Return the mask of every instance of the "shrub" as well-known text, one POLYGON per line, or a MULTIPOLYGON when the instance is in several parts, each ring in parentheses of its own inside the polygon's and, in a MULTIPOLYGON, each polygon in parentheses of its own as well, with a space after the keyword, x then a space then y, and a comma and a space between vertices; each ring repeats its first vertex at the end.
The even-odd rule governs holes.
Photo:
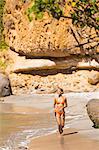
POLYGON ((5 42, 3 35, 3 28, 4 30, 3 23, 3 14, 5 2, 5 0, 0 0, 0 51, 7 48, 7 44, 5 42))
POLYGON ((71 7, 72 5, 73 10, 72 14, 71 12, 72 20, 73 24, 75 24, 79 26, 80 27, 86 27, 84 26, 94 27, 94 28, 99 30, 99 2, 98 2, 95 0, 72 0, 74 1, 70 2, 71 7))
POLYGON ((72 9, 71 14, 70 12, 71 17, 69 16, 68 18, 72 19, 72 23, 82 28, 86 26, 93 27, 97 30, 99 30, 99 4, 98 0, 69 0, 65 2, 65 0, 32 0, 32 5, 29 9, 28 7, 27 13, 29 20, 32 21, 32 13, 34 13, 36 19, 42 19, 43 17, 44 12, 46 11, 54 17, 54 18, 59 19, 61 18, 59 17, 64 17, 66 18, 66 16, 64 16, 64 14, 63 10, 64 4, 68 4, 72 9))
POLYGON ((0 57, 0 69, 4 70, 6 67, 7 66, 5 62, 4 63, 0 57))
POLYGON ((29 8, 28 9, 27 14, 30 21, 32 20, 31 14, 34 13, 35 14, 35 18, 38 19, 38 18, 41 19, 43 18, 43 15, 45 11, 46 11, 54 17, 54 18, 59 19, 60 19, 60 18, 63 14, 62 9, 59 3, 59 0, 35 0, 34 2, 33 0, 33 5, 29 8))

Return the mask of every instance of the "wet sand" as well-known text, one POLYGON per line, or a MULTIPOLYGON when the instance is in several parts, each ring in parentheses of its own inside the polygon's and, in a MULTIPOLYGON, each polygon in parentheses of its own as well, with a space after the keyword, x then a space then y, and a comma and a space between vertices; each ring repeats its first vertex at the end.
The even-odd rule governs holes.
MULTIPOLYGON (((64 130, 64 135, 60 137, 57 133, 41 137, 34 139, 35 138, 31 139, 33 141, 27 146, 29 146, 29 150, 57 150, 55 149, 62 150, 99 150, 99 129, 95 129, 92 127, 93 123, 90 120, 87 114, 86 109, 86 105, 89 100, 95 98, 99 98, 99 92, 94 93, 96 92, 90 93, 92 92, 88 93, 69 93, 65 94, 68 100, 68 107, 66 110, 66 125, 70 128, 64 130)), ((6 113, 12 112, 16 113, 31 114, 36 114, 40 113, 39 116, 40 118, 39 118, 33 121, 39 120, 39 125, 41 129, 38 135, 39 135, 42 129, 41 122, 42 120, 46 129, 45 123, 46 121, 47 126, 48 126, 54 122, 53 126, 55 126, 55 120, 51 119, 47 117, 47 113, 53 115, 53 99, 55 95, 23 95, 21 96, 15 96, 5 97, 3 102, 2 100, 1 104, 2 102, 2 107, 1 112, 6 113), (3 105, 7 105, 7 107, 6 111, 4 110, 3 105), (42 119, 41 116, 44 114, 44 116, 42 119), (8 107, 9 105, 10 109, 8 107), (10 107, 13 106, 15 107, 10 107)), ((31 125, 35 127, 37 125, 32 122, 31 121, 31 125)), ((26 148, 24 147, 20 147, 22 150, 26 148)))
POLYGON ((80 135, 78 131, 76 130, 78 129, 65 129, 64 133, 62 134, 64 135, 59 136, 58 133, 57 133, 43 137, 37 138, 39 139, 35 139, 30 143, 29 147, 29 150, 99 150, 99 141, 93 140, 90 139, 85 137, 85 136, 80 135))
POLYGON ((29 150, 67 150, 99 150, 99 129, 95 129, 92 127, 93 123, 90 120, 87 114, 86 107, 87 102, 91 99, 94 98, 99 98, 99 93, 93 93, 95 94, 89 93, 84 94, 82 93, 74 94, 68 95, 66 95, 68 99, 68 108, 66 111, 67 116, 66 118, 70 117, 74 117, 74 119, 69 122, 66 121, 66 123, 69 128, 64 130, 64 132, 62 136, 59 136, 58 132, 44 137, 40 137, 36 139, 32 140, 32 141, 29 145, 29 150))
POLYGON ((53 115, 52 118, 50 112, 46 109, 41 109, 33 107, 29 107, 23 106, 25 107, 19 106, 14 105, 16 104, 11 104, 1 103, 0 106, 0 150, 7 150, 5 149, 12 150, 19 150, 18 146, 19 148, 22 142, 24 145, 28 145, 26 144, 28 141, 29 137, 34 137, 41 134, 41 135, 45 133, 43 132, 48 132, 48 129, 54 127, 55 123, 54 119, 53 121, 53 115), (52 122, 52 124, 49 124, 48 121, 52 122), (43 133, 40 133, 41 132, 43 133))

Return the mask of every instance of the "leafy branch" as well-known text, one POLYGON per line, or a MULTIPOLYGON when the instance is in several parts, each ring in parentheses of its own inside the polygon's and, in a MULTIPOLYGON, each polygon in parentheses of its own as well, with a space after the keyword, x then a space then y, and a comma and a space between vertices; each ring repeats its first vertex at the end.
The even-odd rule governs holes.
POLYGON ((27 15, 30 21, 34 20, 33 19, 33 17, 32 13, 36 14, 35 15, 35 19, 42 19, 44 14, 44 12, 48 12, 50 16, 50 14, 55 18, 59 20, 62 17, 72 19, 73 24, 77 25, 77 26, 82 28, 86 26, 93 27, 97 30, 99 30, 99 2, 96 0, 67 0, 69 1, 61 0, 32 0, 32 6, 28 8, 27 13, 27 15), (64 16, 63 8, 65 4, 68 4, 72 9, 71 13, 69 14, 72 16, 64 16))
POLYGON ((60 18, 63 14, 62 8, 61 7, 59 3, 59 0, 35 0, 34 2, 33 0, 33 5, 29 8, 28 9, 27 14, 30 21, 32 21, 33 18, 32 18, 31 14, 34 13, 35 14, 35 18, 38 19, 42 19, 45 11, 46 11, 54 17, 54 18, 59 19, 60 19, 60 18))
POLYGON ((71 5, 73 9, 73 12, 71 13, 72 19, 73 24, 75 24, 79 27, 83 27, 82 28, 86 26, 93 27, 97 30, 99 30, 99 2, 98 2, 95 0, 74 0, 68 4, 71 5))

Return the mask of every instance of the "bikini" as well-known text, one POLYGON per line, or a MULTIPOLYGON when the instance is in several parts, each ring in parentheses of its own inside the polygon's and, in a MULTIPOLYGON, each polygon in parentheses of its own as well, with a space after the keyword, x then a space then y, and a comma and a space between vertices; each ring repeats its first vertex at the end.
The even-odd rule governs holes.
MULTIPOLYGON (((61 112, 59 109, 63 106, 64 106, 64 100, 61 100, 60 103, 58 99, 60 98, 57 98, 56 100, 55 109, 55 113, 59 113, 57 114, 61 115, 65 113, 64 110, 63 108, 61 112), (61 106, 58 105, 61 104, 61 106)), ((63 99, 63 98, 62 97, 62 99, 63 99)))

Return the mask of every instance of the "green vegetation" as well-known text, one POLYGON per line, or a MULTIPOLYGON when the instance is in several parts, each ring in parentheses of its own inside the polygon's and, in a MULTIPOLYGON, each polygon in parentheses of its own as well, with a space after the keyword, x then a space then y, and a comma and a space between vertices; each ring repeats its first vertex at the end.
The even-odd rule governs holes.
POLYGON ((3 28, 4 30, 3 23, 3 14, 5 2, 5 0, 0 0, 0 51, 2 51, 2 50, 7 48, 8 47, 6 43, 5 42, 3 35, 3 28))
POLYGON ((5 57, 4 56, 6 53, 6 51, 8 47, 6 43, 5 42, 3 35, 3 29, 4 31, 3 22, 3 14, 4 10, 5 0, 0 0, 0 70, 4 71, 6 69, 7 65, 7 63, 5 61, 5 57))
POLYGON ((95 125, 94 128, 99 129, 99 125, 95 125))
POLYGON ((5 62, 2 61, 2 59, 0 59, 0 69, 5 70, 6 66, 7 66, 5 62))
POLYGON ((38 18, 41 19, 43 18, 43 15, 45 11, 46 11, 54 17, 54 18, 59 19, 60 19, 60 18, 63 14, 62 9, 59 3, 59 0, 37 0, 33 1, 32 7, 28 8, 27 14, 30 21, 32 20, 32 18, 31 14, 34 13, 35 14, 35 18, 38 19, 38 18))
POLYGON ((94 28, 99 30, 99 2, 96 0, 72 0, 74 1, 70 2, 70 6, 71 5, 73 9, 73 13, 71 13, 72 19, 73 19, 73 23, 79 26, 80 27, 86 27, 84 26, 94 27, 94 28))
POLYGON ((0 51, 4 51, 7 50, 8 46, 3 39, 0 41, 0 51))
POLYGON ((73 24, 77 25, 79 27, 86 27, 84 26, 94 27, 94 28, 99 30, 99 4, 97 0, 69 0, 65 2, 64 0, 32 0, 32 5, 29 9, 28 7, 27 14, 30 22, 33 18, 32 13, 34 13, 36 19, 42 19, 44 14, 44 12, 48 12, 50 16, 50 13, 54 18, 59 19, 60 19, 60 17, 67 17, 71 19, 72 19, 73 24), (72 8, 71 15, 71 17, 65 16, 64 16, 63 7, 64 7, 66 3, 72 8))
POLYGON ((4 0, 0 0, 0 41, 1 41, 3 29, 3 13, 5 2, 4 0))

